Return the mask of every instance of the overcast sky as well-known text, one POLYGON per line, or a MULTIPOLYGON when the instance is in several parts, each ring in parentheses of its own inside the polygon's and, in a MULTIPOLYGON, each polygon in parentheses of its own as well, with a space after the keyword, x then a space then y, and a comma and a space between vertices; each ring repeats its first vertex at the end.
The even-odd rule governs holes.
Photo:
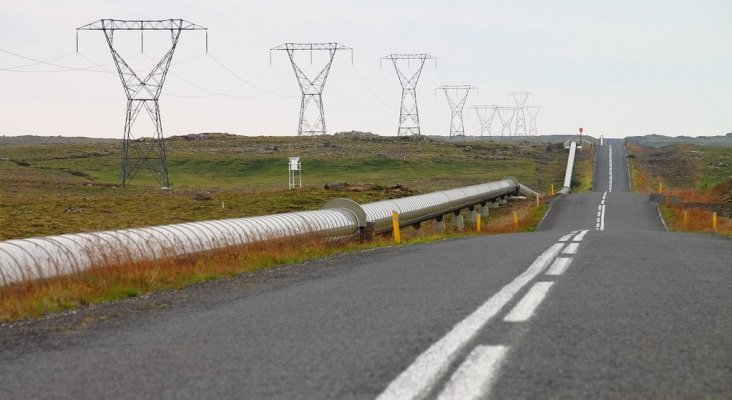
MULTIPOLYGON (((80 53, 75 54, 75 28, 99 19, 158 19, 181 18, 209 28, 209 54, 205 53, 205 34, 198 31, 183 31, 160 102, 165 136, 202 132, 225 132, 247 135, 296 135, 301 95, 286 52, 273 52, 270 63, 270 48, 285 42, 339 42, 354 49, 337 53, 323 95, 328 133, 355 130, 396 136, 401 89, 393 66, 379 59, 389 53, 429 53, 438 59, 425 65, 417 90, 423 134, 449 135, 450 109, 443 93, 434 91, 437 86, 470 84, 480 89, 468 96, 464 116, 466 134, 480 134, 478 119, 470 106, 478 104, 510 105, 509 92, 526 91, 533 94, 527 103, 543 106, 538 118, 539 134, 575 133, 582 126, 587 133, 612 137, 654 133, 670 135, 719 135, 732 131, 732 0, 639 0, 465 1, 333 0, 241 1, 227 0, 187 1, 145 0, 0 0, 0 135, 29 134, 120 138, 124 127, 125 96, 102 31, 80 32, 80 53), (7 52, 49 62, 54 65, 38 64, 7 52)), ((132 67, 144 72, 168 49, 169 35, 150 33, 145 35, 145 53, 141 55, 139 32, 116 32, 115 43, 132 67)), ((298 61, 306 72, 315 73, 323 61, 322 54, 303 54, 298 61)), ((497 116, 492 126, 493 134, 501 134, 497 116)))

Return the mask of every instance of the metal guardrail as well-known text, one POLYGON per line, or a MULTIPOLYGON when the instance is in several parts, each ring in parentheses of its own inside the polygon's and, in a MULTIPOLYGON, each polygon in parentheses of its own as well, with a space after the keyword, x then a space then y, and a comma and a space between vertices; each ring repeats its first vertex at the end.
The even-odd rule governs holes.
POLYGON ((513 178, 505 178, 500 181, 361 205, 346 199, 337 199, 326 204, 322 210, 288 213, 264 216, 188 223, 131 229, 8 240, 0 242, 0 281, 3 285, 30 280, 70 274, 98 266, 115 266, 139 261, 178 256, 275 239, 315 236, 327 241, 353 240, 366 234, 369 229, 373 234, 391 231, 391 213, 396 210, 400 215, 400 225, 408 226, 479 205, 511 195, 523 194, 538 195, 530 189, 520 184, 513 178))

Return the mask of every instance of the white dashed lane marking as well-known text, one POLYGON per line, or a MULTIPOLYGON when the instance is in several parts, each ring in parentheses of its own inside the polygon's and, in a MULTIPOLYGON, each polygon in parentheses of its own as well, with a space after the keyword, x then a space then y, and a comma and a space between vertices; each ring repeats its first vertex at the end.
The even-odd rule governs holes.
MULTIPOLYGON (((545 251, 521 274, 490 298, 471 314, 456 325, 442 338, 417 357, 412 364, 393 380, 377 398, 377 400, 395 399, 422 399, 434 392, 438 383, 463 351, 475 338, 480 330, 510 302, 522 288, 551 266, 545 276, 560 276, 567 270, 573 259, 558 254, 576 254, 580 244, 589 230, 577 230, 561 237, 559 241, 545 251)), ((511 348, 501 345, 478 345, 468 355, 451 376, 438 395, 438 399, 486 399, 499 372, 500 366, 511 348)), ((518 323, 530 320, 549 292, 554 282, 541 281, 535 283, 505 316, 503 322, 518 323)))
POLYGON ((577 234, 577 235, 573 240, 573 241, 578 242, 582 241, 587 233, 588 231, 589 230, 584 230, 577 234))
POLYGON ((378 400, 395 399, 407 399, 422 398, 427 396, 458 356, 461 351, 472 341, 481 329, 508 304, 520 290, 537 276, 542 273, 553 259, 557 256, 564 246, 562 243, 556 243, 546 250, 533 262, 529 268, 504 287, 471 314, 452 328, 443 338, 436 342, 416 358, 414 362, 390 383, 384 391, 377 398, 378 400))
POLYGON ((567 245, 567 247, 561 252, 564 254, 576 254, 579 246, 579 243, 571 243, 567 245))
POLYGON ((598 211, 596 221, 595 229, 598 230, 604 230, 605 220, 605 214, 606 206, 605 202, 606 198, 608 192, 604 192, 600 205, 598 205, 598 211))
POLYGON ((569 240, 574 234, 572 233, 573 234, 569 234, 562 236, 559 240, 559 242, 565 242, 569 240))
POLYGON ((567 269, 572 262, 572 258, 568 257, 557 257, 551 266, 546 274, 555 276, 562 275, 567 269))
POLYGON ((461 364, 452 376, 439 396, 437 400, 460 399, 483 399, 488 396, 493 382, 499 370, 501 362, 504 358, 508 350, 507 346, 486 346, 482 345, 476 347, 467 357, 465 361, 461 364))
POLYGON ((529 320, 532 316, 537 308, 545 298, 549 290, 553 284, 553 282, 536 282, 526 294, 506 316, 503 321, 510 322, 523 322, 529 320))

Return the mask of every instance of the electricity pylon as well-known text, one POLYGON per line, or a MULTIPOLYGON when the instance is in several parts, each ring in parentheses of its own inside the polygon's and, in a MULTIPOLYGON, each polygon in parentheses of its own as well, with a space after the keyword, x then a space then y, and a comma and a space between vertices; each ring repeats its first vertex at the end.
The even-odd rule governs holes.
POLYGON ((524 136, 527 135, 526 121, 525 114, 525 105, 527 100, 531 93, 527 92, 513 92, 509 94, 513 99, 515 103, 515 128, 514 133, 516 136, 520 135, 524 136))
POLYGON ((488 136, 492 136, 491 131, 491 125, 496 113, 497 106, 493 105, 477 105, 470 108, 474 109, 479 120, 481 127, 481 132, 480 136, 483 137, 486 133, 488 136))
POLYGON ((426 59, 435 59, 435 57, 425 54, 391 54, 381 59, 387 59, 392 61, 402 87, 402 91, 400 113, 399 119, 398 136, 421 135, 416 93, 416 87, 426 59), (409 67, 412 60, 415 60, 418 66, 409 79, 399 67, 398 61, 407 60, 407 71, 409 71, 409 67))
POLYGON ((512 134, 511 127, 512 123, 515 113, 516 109, 513 107, 497 107, 497 112, 500 120, 502 124, 501 135, 504 136, 511 136, 512 134))
POLYGON ((542 107, 540 106, 527 106, 526 109, 529 116, 529 124, 528 131, 529 135, 538 135, 537 118, 538 114, 542 107))
POLYGON ((307 135, 326 134, 326 128, 322 98, 322 94, 327 77, 335 55, 338 50, 353 50, 341 44, 333 42, 327 43, 285 43, 269 50, 281 50, 286 51, 289 57, 301 90, 302 96, 298 129, 298 135, 307 135), (295 60, 295 51, 310 50, 312 63, 312 51, 327 51, 329 55, 326 64, 313 79, 309 78, 298 66, 295 60))
POLYGON ((463 120, 463 109, 467 98, 471 90, 478 88, 470 85, 443 85, 435 90, 443 90, 450 106, 452 114, 451 114, 450 137, 451 138, 455 136, 465 136, 463 120), (455 95, 455 100, 450 95, 451 91, 455 95))
POLYGON ((185 30, 205 30, 207 36, 207 28, 179 19, 157 20, 124 20, 102 19, 77 28, 77 53, 78 51, 78 30, 102 30, 105 36, 127 97, 127 109, 125 123, 120 178, 123 187, 132 179, 142 166, 146 165, 163 188, 170 188, 159 104, 159 98, 181 33, 185 30), (172 46, 145 78, 140 78, 123 58, 115 49, 113 44, 114 32, 119 30, 130 31, 170 31, 172 46), (152 141, 145 140, 141 137, 137 140, 133 134, 133 126, 143 107, 154 124, 155 130, 152 141))

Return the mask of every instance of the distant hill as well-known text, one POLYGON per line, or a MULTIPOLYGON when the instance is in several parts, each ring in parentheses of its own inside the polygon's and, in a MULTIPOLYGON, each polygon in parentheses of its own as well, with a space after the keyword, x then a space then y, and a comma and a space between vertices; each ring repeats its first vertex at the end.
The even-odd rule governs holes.
POLYGON ((42 145, 65 144, 90 144, 107 143, 117 141, 119 139, 108 139, 98 138, 76 137, 50 136, 36 136, 32 135, 14 136, 0 136, 0 148, 31 146, 42 145))
MULTIPOLYGON (((643 146, 660 147, 675 144, 691 144, 707 146, 732 146, 732 132, 725 135, 715 136, 704 136, 696 137, 684 136, 674 137, 656 134, 625 137, 627 141, 643 146)), ((0 136, 0 148, 43 145, 70 144, 96 144, 121 142, 120 139, 77 137, 22 135, 24 136, 0 136)), ((450 138, 446 136, 425 136, 430 139, 441 141, 464 141, 468 142, 483 141, 489 141, 507 143, 561 143, 570 139, 577 139, 577 135, 570 135, 509 136, 493 136, 489 137, 469 136, 462 138, 450 138)), ((172 136, 165 139, 169 141, 184 140, 200 140, 215 137, 235 137, 240 136, 221 133, 202 133, 195 134, 172 136)), ((352 132, 339 132, 333 135, 326 135, 331 137, 388 138, 393 136, 381 136, 368 132, 350 131, 352 132)), ((596 143, 598 139, 588 135, 584 135, 582 138, 596 143)))
POLYGON ((732 146, 732 132, 725 135, 715 136, 705 136, 693 137, 685 136, 673 137, 655 134, 642 136, 635 136, 627 137, 626 141, 643 146, 656 147, 660 147, 675 144, 691 144, 707 146, 732 146))

